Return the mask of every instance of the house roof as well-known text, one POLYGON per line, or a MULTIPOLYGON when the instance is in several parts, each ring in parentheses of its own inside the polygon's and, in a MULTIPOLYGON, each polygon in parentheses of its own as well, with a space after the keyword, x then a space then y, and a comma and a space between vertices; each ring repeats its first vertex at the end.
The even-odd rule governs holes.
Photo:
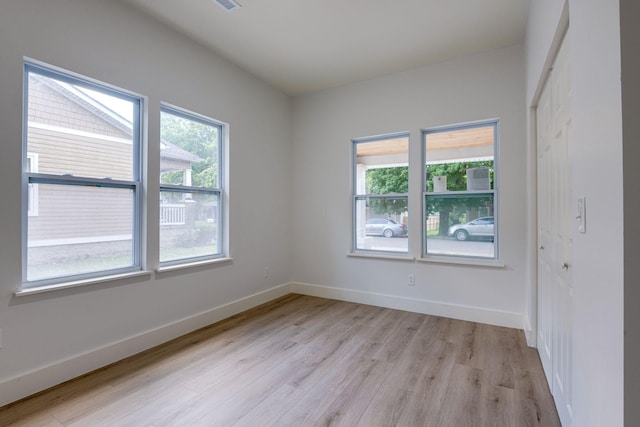
MULTIPOLYGON (((105 104, 94 97, 88 92, 68 83, 40 76, 36 74, 32 74, 38 81, 87 111, 110 125, 127 134, 131 135, 133 131, 133 126, 132 121, 124 117, 105 104)), ((167 158, 192 163, 197 163, 203 161, 202 158, 167 141, 161 139, 161 158, 167 158)))
POLYGON ((161 140, 161 158, 169 158, 179 160, 183 160, 188 161, 192 163, 197 163, 203 160, 203 159, 173 144, 163 140, 161 140))

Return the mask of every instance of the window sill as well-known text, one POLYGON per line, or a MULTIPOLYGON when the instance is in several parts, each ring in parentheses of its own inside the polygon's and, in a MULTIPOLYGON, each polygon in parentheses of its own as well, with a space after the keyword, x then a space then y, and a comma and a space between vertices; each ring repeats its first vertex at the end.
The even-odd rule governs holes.
POLYGON ((225 264, 234 262, 232 257, 225 257, 223 258, 219 258, 208 260, 169 265, 161 267, 155 270, 157 273, 161 273, 168 272, 185 269, 196 267, 208 266, 212 266, 218 264, 225 264))
POLYGON ((151 276, 152 272, 150 271, 135 271, 137 272, 126 273, 82 280, 54 284, 23 289, 14 293, 16 297, 28 296, 31 295, 75 288, 120 280, 144 276, 151 276))
POLYGON ((367 258, 388 260, 407 261, 411 262, 415 261, 415 258, 407 255, 396 255, 385 253, 372 253, 354 252, 347 253, 347 257, 363 258, 367 258))
POLYGON ((451 264, 473 266, 492 268, 504 268, 507 266, 505 264, 497 260, 486 260, 466 258, 440 257, 434 257, 429 257, 417 258, 416 261, 423 263, 432 263, 451 264))

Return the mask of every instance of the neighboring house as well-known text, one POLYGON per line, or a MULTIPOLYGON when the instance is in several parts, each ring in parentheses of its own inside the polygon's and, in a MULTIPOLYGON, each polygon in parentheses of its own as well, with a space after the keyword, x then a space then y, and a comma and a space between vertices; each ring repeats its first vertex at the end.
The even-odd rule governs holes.
MULTIPOLYGON (((68 174, 91 177, 130 180, 132 173, 132 122, 102 103, 88 92, 54 80, 32 75, 30 80, 28 157, 30 171, 48 174, 68 174)), ((84 187, 69 193, 65 188, 47 184, 31 184, 29 190, 29 247, 116 241, 130 241, 133 227, 131 223, 133 204, 114 192, 101 190, 99 196, 93 187, 84 187), (95 203, 98 197, 103 202, 105 197, 112 198, 107 210, 104 203, 95 203)), ((162 172, 183 171, 185 179, 190 178, 191 164, 202 161, 199 157, 168 142, 162 141, 161 160, 163 167, 162 172)), ((161 201, 161 225, 185 225, 185 203, 174 203, 164 205, 161 201)))

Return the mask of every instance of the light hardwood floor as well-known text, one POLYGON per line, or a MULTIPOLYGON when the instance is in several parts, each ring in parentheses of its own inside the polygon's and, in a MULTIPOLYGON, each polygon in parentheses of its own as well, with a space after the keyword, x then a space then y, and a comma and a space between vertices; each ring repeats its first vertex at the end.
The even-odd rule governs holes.
POLYGON ((527 347, 522 331, 364 305, 297 295, 288 295, 36 395, 0 409, 0 425, 45 426, 329 426, 524 426, 560 426, 536 350, 527 347))

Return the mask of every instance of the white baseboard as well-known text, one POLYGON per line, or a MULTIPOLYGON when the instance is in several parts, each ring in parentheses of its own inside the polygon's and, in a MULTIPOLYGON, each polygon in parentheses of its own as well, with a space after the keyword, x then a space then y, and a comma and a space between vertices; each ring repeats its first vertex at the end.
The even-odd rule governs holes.
POLYGON ((0 382, 0 407, 84 374, 120 360, 231 316, 290 293, 290 284, 284 284, 259 293, 226 304, 137 335, 49 365, 0 382))
POLYGON ((49 365, 0 382, 0 407, 120 360, 236 314, 285 295, 293 293, 378 306, 513 328, 522 329, 524 321, 522 314, 394 296, 353 290, 299 283, 287 283, 186 318, 137 335, 49 365))
POLYGON ((530 347, 537 347, 537 335, 536 330, 532 327, 531 320, 530 316, 525 314, 524 319, 524 332, 527 344, 530 347))
POLYGON ((291 292, 307 295, 371 305, 450 318, 519 329, 523 329, 524 321, 522 313, 509 312, 423 300, 354 290, 299 283, 291 283, 291 292))

